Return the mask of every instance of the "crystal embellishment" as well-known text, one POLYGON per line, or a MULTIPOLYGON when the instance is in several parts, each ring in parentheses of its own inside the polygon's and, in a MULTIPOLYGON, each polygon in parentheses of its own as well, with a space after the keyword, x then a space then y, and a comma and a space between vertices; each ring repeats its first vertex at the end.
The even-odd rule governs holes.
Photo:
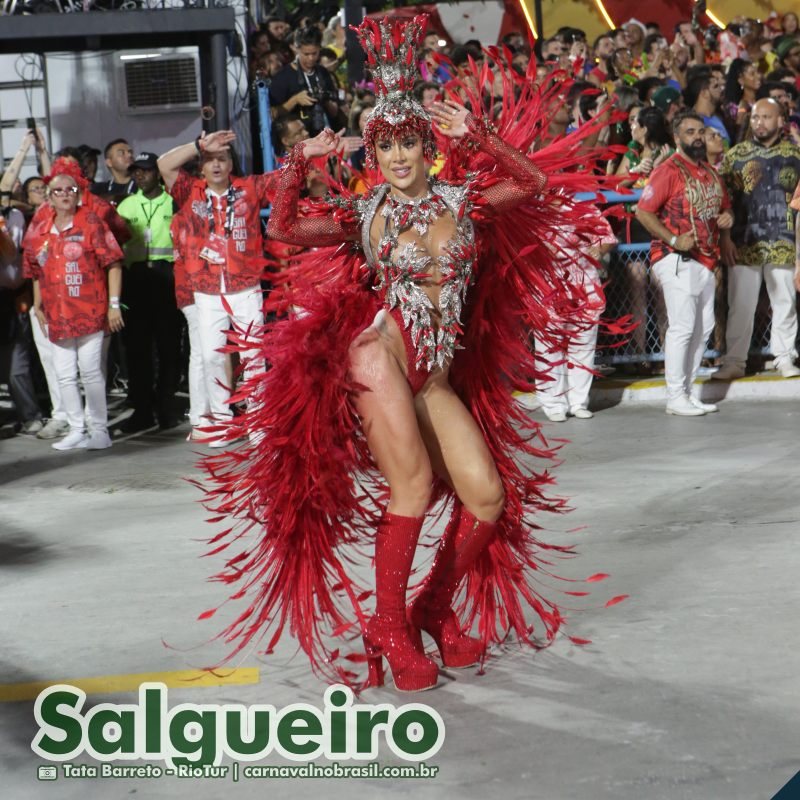
POLYGON ((461 312, 471 280, 476 253, 473 227, 469 216, 468 185, 463 186, 435 183, 426 196, 412 200, 399 200, 388 193, 388 186, 384 185, 370 197, 364 209, 362 236, 368 259, 376 269, 376 290, 383 292, 387 308, 399 308, 405 328, 409 328, 419 364, 424 364, 429 371, 437 367, 444 368, 453 359, 461 332, 461 312), (433 221, 448 211, 456 222, 456 233, 447 244, 442 255, 433 257, 411 242, 399 247, 398 235, 412 228, 423 237, 433 221), (369 246, 369 233, 373 219, 385 197, 386 202, 379 213, 390 222, 374 253, 369 246), (440 292, 438 309, 420 284, 432 281, 434 268, 438 268, 440 292), (433 316, 439 317, 438 327, 434 322, 433 316))

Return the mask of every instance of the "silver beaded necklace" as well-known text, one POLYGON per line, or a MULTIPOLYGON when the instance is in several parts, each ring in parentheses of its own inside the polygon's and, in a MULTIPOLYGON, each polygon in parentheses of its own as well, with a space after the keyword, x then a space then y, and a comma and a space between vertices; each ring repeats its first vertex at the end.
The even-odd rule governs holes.
POLYGON ((400 231, 413 227, 420 236, 424 236, 430 224, 447 210, 447 206, 441 196, 430 190, 424 197, 405 200, 388 193, 381 215, 386 218, 390 219, 395 230, 400 231))

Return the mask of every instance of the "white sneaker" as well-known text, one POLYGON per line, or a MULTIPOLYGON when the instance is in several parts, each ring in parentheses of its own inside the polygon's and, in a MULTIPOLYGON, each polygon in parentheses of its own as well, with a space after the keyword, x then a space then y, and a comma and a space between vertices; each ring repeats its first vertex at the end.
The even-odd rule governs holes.
POLYGON ((570 412, 575 418, 580 419, 590 419, 595 415, 590 410, 584 407, 577 407, 570 412))
POLYGON ((716 404, 702 402, 700 399, 690 394, 689 398, 690 402, 697 408, 701 409, 707 413, 712 413, 720 411, 716 404))
POLYGON ((233 439, 218 438, 208 442, 207 445, 209 448, 218 449, 226 448, 242 442, 245 437, 237 437, 233 439))
POLYGON ((21 426, 20 433, 26 435, 36 436, 42 430, 44 426, 41 419, 34 419, 26 422, 21 426))
POLYGON ((567 416, 565 412, 560 410, 552 410, 554 411, 543 410, 548 419, 552 422, 563 422, 567 420, 567 416))
POLYGON ((86 447, 90 450, 97 450, 106 449, 112 446, 112 440, 106 431, 94 431, 89 435, 86 447))
POLYGON ((800 376, 800 369, 790 361, 786 361, 775 365, 776 370, 781 374, 783 378, 792 378, 800 376))
POLYGON ((69 424, 66 420, 50 419, 36 435, 37 439, 45 440, 58 438, 65 435, 69 432, 69 424))
POLYGON ((710 379, 728 381, 745 377, 745 370, 735 364, 723 364, 715 373, 711 374, 710 379))
POLYGON ((207 442, 217 436, 217 434, 204 431, 200 428, 203 426, 194 426, 187 436, 186 441, 195 442, 207 442))
POLYGON ((694 405, 686 394, 668 401, 665 409, 666 413, 679 416, 701 416, 706 414, 706 411, 694 405))
POLYGON ((53 449, 61 451, 76 449, 86 449, 89 440, 85 433, 81 431, 72 431, 62 440, 51 445, 53 449))

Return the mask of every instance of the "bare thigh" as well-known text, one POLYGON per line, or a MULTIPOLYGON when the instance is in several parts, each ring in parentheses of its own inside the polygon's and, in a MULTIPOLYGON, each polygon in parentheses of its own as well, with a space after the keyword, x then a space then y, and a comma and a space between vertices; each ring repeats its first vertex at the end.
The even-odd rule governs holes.
POLYGON ((403 369, 382 334, 373 326, 362 332, 350 346, 350 375, 354 381, 365 387, 355 398, 355 403, 370 450, 381 472, 388 482, 391 494, 388 511, 407 516, 421 516, 427 509, 431 494, 432 472, 430 461, 419 427, 413 398, 403 369))
POLYGON ((494 521, 501 515, 504 504, 504 493, 497 469, 484 437, 475 420, 447 382, 445 376, 429 380, 414 400, 420 429, 433 467, 437 474, 447 481, 468 511, 481 520, 494 521))

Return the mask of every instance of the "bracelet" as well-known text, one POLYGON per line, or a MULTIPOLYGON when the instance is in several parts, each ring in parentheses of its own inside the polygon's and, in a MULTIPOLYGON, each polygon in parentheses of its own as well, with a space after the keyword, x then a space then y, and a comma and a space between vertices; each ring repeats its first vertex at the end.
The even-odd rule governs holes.
POLYGON ((673 234, 668 243, 670 247, 674 247, 677 241, 678 236, 675 234, 673 234))
POLYGON ((462 138, 462 146, 470 150, 477 151, 480 147, 481 141, 494 132, 490 123, 482 116, 477 117, 470 112, 466 116, 465 121, 465 125, 467 129, 467 135, 462 138))
POLYGON ((196 149, 198 154, 202 155, 205 151, 205 147, 204 140, 200 135, 194 141, 194 145, 196 149))
POLYGON ((120 310, 120 296, 109 296, 109 305, 111 309, 116 310, 120 310))

